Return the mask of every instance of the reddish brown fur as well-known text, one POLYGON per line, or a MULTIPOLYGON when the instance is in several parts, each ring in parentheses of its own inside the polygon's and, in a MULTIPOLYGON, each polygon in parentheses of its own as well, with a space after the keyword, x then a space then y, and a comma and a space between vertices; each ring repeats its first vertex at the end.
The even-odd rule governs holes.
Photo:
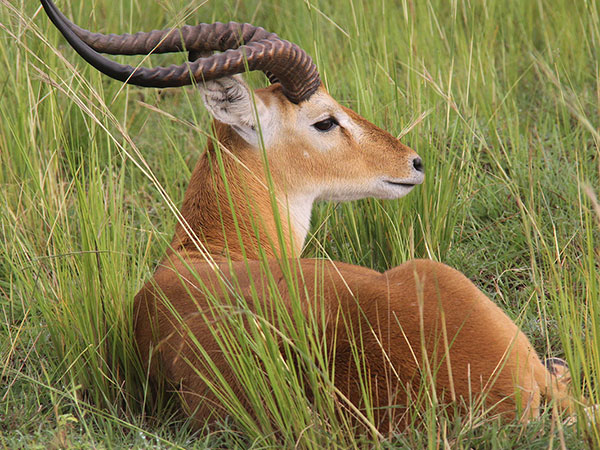
MULTIPOLYGON (((227 149, 235 148, 235 159, 226 152, 222 152, 224 171, 227 175, 227 183, 235 202, 233 212, 230 206, 224 180, 221 176, 213 142, 209 142, 206 150, 197 164, 192 174, 189 186, 185 194, 181 210, 182 216, 212 257, 220 261, 228 257, 235 260, 242 259, 244 254, 250 259, 257 259, 259 254, 258 242, 255 236, 257 227, 266 256, 273 257, 280 253, 279 245, 276 235, 276 226, 273 216, 261 155, 252 149, 228 127, 216 122, 215 126, 220 145, 227 149), (238 221, 244 246, 243 251, 234 227, 234 217, 238 221), (271 241, 270 247, 264 244, 271 241), (242 167, 237 161, 243 161, 242 167)), ((198 252, 193 238, 189 236, 182 224, 177 223, 171 247, 173 252, 198 252)), ((286 221, 282 221, 286 241, 290 242, 291 234, 286 221)))
MULTIPOLYGON (((361 329, 370 385, 376 410, 376 425, 382 429, 402 423, 401 409, 384 409, 390 405, 408 405, 407 391, 413 393, 427 380, 428 364, 435 373, 435 390, 440 400, 471 404, 483 399, 485 406, 510 418, 520 409, 525 418, 537 415, 541 396, 554 397, 562 407, 569 408, 571 403, 566 386, 547 371, 524 335, 510 319, 462 274, 445 265, 427 260, 411 261, 382 274, 365 268, 342 263, 294 258, 293 263, 302 274, 308 293, 317 285, 324 290, 304 297, 304 309, 323 308, 328 321, 323 331, 330 342, 335 342, 335 384, 358 408, 364 404, 357 388, 357 369, 353 366, 347 326, 335 326, 341 316, 355 330, 361 329), (395 417, 388 417, 389 411, 395 411, 395 417)), ((147 363, 152 354, 151 377, 157 377, 160 369, 172 384, 180 385, 185 404, 199 425, 227 413, 195 372, 203 366, 185 328, 189 329, 231 384, 239 398, 244 402, 244 389, 239 385, 209 330, 210 307, 204 292, 188 280, 200 279, 216 296, 223 297, 218 276, 181 227, 177 225, 172 250, 135 299, 135 320, 136 340, 143 360, 147 363), (178 321, 165 305, 165 297, 183 320, 178 321), (198 278, 188 272, 187 266, 192 267, 198 278)), ((281 253, 260 153, 251 150, 229 127, 217 123, 216 132, 220 143, 235 154, 222 153, 227 177, 242 232, 243 251, 233 226, 233 218, 216 163, 215 150, 210 144, 195 168, 182 207, 182 215, 228 278, 235 278, 241 294, 250 299, 251 293, 248 270, 259 291, 266 278, 258 262, 259 244, 252 229, 252 220, 259 218, 260 246, 270 260, 270 271, 275 281, 284 278, 277 258, 281 253), (235 159, 243 161, 244 169, 235 159)), ((345 110, 355 121, 360 122, 366 131, 361 143, 354 143, 348 164, 340 160, 339 177, 352 176, 359 170, 381 170, 393 158, 404 160, 415 153, 391 136, 350 111, 345 110)), ((285 196, 298 179, 298 173, 286 174, 287 169, 319 178, 319 164, 331 164, 326 157, 315 154, 314 166, 303 165, 294 154, 300 144, 284 131, 285 139, 281 145, 291 147, 281 160, 269 159, 276 191, 285 196)), ((300 249, 293 230, 282 216, 285 243, 298 254, 300 249)), ((265 102, 286 102, 275 87, 259 93, 265 102)), ((280 294, 288 309, 290 300, 285 282, 279 282, 280 294)), ((261 300, 266 305, 275 300, 266 294, 261 300)))

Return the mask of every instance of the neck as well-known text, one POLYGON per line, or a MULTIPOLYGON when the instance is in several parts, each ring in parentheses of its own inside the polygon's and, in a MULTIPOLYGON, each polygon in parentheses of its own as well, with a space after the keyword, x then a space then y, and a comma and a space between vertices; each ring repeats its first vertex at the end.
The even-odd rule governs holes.
POLYGON ((274 258, 283 254, 282 246, 286 247, 287 255, 299 256, 310 224, 310 215, 314 199, 304 195, 287 195, 280 190, 281 183, 272 175, 275 196, 270 194, 261 152, 249 146, 227 126, 215 122, 216 136, 222 147, 216 148, 217 144, 210 142, 194 169, 180 212, 188 226, 177 223, 172 246, 174 252, 197 255, 202 247, 216 260, 258 259, 261 254, 274 258), (277 203, 274 209, 273 200, 277 203))

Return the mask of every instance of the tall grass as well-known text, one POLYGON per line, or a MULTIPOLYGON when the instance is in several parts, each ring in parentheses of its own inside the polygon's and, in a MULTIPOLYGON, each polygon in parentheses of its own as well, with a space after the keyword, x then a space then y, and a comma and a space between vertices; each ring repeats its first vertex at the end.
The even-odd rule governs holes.
MULTIPOLYGON (((326 367, 315 325, 298 326, 298 317, 278 310, 279 321, 231 319, 221 331, 239 355, 252 355, 231 360, 244 380, 252 385, 250 403, 258 416, 248 417, 222 385, 222 401, 230 401, 235 421, 194 434, 177 412, 176 399, 155 398, 134 352, 131 314, 132 298, 148 278, 170 240, 190 171, 210 135, 210 120, 193 89, 155 91, 126 87, 101 77, 70 50, 35 2, 0 0, 0 185, 0 377, 0 442, 6 447, 139 447, 364 446, 487 448, 599 447, 600 434, 580 408, 576 425, 570 427, 547 412, 527 427, 491 421, 478 413, 461 420, 449 420, 432 404, 423 414, 421 426, 382 441, 369 427, 369 415, 362 420, 364 437, 356 440, 325 374, 309 364, 326 367), (297 368, 287 365, 277 350, 283 335, 289 338, 282 353, 299 361, 297 368), (309 373, 313 399, 306 401, 301 373, 309 373)), ((572 369, 575 391, 600 404, 597 379, 600 372, 600 214, 597 207, 600 171, 600 5, 597 0, 541 2, 436 1, 291 1, 285 4, 271 0, 142 2, 138 0, 81 2, 63 0, 57 5, 79 25, 102 32, 124 32, 219 20, 251 21, 299 44, 313 55, 332 96, 411 145, 425 160, 427 181, 404 200, 317 205, 304 255, 325 257, 383 270, 417 256, 446 262, 467 274, 523 328, 540 354, 566 357, 572 369)), ((167 64, 184 56, 151 56, 150 64, 167 64)), ((256 311, 257 305, 236 305, 244 311, 256 311)), ((249 77, 256 87, 265 82, 257 76, 249 77)))

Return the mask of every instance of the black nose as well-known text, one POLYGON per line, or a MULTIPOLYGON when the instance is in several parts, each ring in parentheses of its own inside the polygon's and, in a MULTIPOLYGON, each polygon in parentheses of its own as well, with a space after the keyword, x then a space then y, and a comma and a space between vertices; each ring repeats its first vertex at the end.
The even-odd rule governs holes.
POLYGON ((420 157, 416 157, 413 161, 413 166, 416 171, 420 172, 424 172, 424 167, 422 159, 420 157))

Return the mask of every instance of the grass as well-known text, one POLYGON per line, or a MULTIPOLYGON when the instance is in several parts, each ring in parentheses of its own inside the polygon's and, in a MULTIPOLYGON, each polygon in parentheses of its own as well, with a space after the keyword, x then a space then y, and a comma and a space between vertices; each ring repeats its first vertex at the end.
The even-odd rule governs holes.
MULTIPOLYGON (((57 5, 80 26, 104 32, 125 32, 220 20, 253 21, 310 51, 331 94, 341 102, 402 139, 425 159, 427 181, 404 200, 317 205, 305 256, 321 256, 383 270, 415 257, 436 258, 464 272, 520 325, 541 355, 565 356, 572 369, 577 390, 599 404, 600 342, 600 215, 596 198, 600 185, 600 8, 597 0, 541 2, 435 1, 290 1, 285 4, 271 0, 142 2, 138 0, 81 2, 63 0, 57 5)), ((173 209, 180 203, 191 169, 206 142, 210 119, 192 88, 159 92, 123 86, 99 75, 70 50, 35 2, 0 0, 0 227, 0 446, 7 448, 174 448, 301 446, 381 446, 387 448, 598 448, 600 432, 587 424, 583 410, 575 427, 562 424, 547 411, 531 425, 502 424, 478 415, 461 420, 447 420, 433 404, 424 414, 423 426, 378 442, 370 435, 353 440, 343 422, 336 420, 303 434, 289 419, 314 421, 296 406, 302 395, 292 376, 271 356, 269 377, 255 391, 259 403, 270 386, 279 386, 269 398, 278 412, 280 429, 273 429, 272 417, 242 426, 229 422, 194 435, 168 399, 153 398, 132 346, 131 301, 163 254, 177 219, 173 209)), ((312 379, 323 395, 316 410, 335 413, 324 379, 312 379)), ((251 359, 237 361, 250 379, 257 376, 251 359)), ((182 56, 151 56, 151 64, 164 64, 182 56)), ((236 334, 239 347, 248 349, 253 340, 236 334)), ((265 82, 255 74, 249 78, 256 87, 265 82)))

